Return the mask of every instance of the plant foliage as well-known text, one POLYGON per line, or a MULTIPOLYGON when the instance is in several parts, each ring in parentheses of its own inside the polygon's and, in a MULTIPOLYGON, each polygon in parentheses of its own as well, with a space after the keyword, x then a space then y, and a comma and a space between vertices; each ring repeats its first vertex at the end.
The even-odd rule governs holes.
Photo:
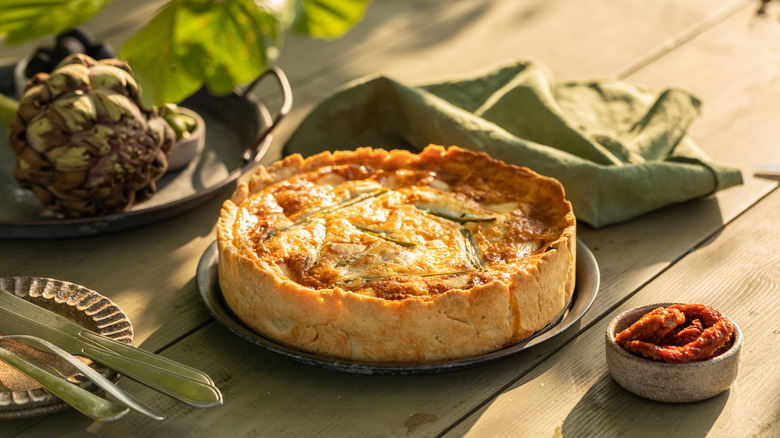
POLYGON ((112 0, 2 0, 2 10, 0 17, 0 35, 5 35, 7 44, 17 44, 25 41, 63 32, 91 18, 112 0))
MULTIPOLYGON (((177 103, 205 85, 213 94, 227 94, 237 85, 245 84, 258 77, 275 62, 281 49, 282 35, 287 30, 314 37, 329 39, 339 37, 361 19, 369 0, 171 0, 137 33, 121 47, 120 57, 127 60, 132 67, 143 92, 143 103, 159 105, 170 102, 177 103)), ((4 0, 4 12, 0 16, 0 35, 5 35, 8 45, 67 30, 91 18, 111 0, 4 0)))

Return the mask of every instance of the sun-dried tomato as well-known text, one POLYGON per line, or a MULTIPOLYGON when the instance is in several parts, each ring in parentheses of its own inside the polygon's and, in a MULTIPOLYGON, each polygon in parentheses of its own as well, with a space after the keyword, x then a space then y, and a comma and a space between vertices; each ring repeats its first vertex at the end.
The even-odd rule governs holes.
POLYGON ((700 304, 678 304, 669 306, 669 308, 679 310, 683 312, 687 318, 692 320, 697 318, 701 319, 704 326, 709 327, 713 325, 717 322, 725 318, 722 314, 711 306, 700 304))
POLYGON ((692 342, 702 334, 704 330, 701 320, 697 318, 692 321, 687 325, 683 324, 679 325, 674 331, 663 338, 657 345, 662 346, 682 346, 692 342))
POLYGON ((629 327, 618 334, 615 338, 616 343, 630 351, 651 359, 669 362, 690 362, 704 360, 715 356, 728 349, 734 328, 733 323, 712 307, 699 304, 690 305, 674 305, 664 308, 657 308, 645 315, 629 327), (688 324, 684 324, 687 319, 688 324))
POLYGON ((652 342, 656 342, 665 336, 685 320, 685 315, 680 310, 664 308, 659 307, 646 314, 636 322, 626 329, 622 331, 616 336, 615 341, 620 345, 629 341, 640 340, 652 342))

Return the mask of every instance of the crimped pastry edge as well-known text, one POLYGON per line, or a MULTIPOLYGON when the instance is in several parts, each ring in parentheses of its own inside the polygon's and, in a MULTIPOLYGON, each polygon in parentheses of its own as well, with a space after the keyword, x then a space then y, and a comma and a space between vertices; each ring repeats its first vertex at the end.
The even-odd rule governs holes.
MULTIPOLYGON (((414 160, 425 154, 460 153, 477 154, 463 149, 430 146, 418 156, 409 152, 364 148, 353 151, 326 152, 307 159, 293 155, 266 168, 260 167, 249 181, 240 184, 232 198, 224 202, 217 225, 219 285, 227 304, 240 320, 262 335, 293 348, 312 353, 351 360, 412 363, 468 357, 493 351, 524 340, 551 322, 566 308, 574 291, 576 255, 576 222, 570 208, 563 233, 549 246, 556 248, 537 256, 535 265, 518 270, 507 284, 497 280, 468 290, 452 290, 439 295, 390 300, 359 295, 338 288, 316 291, 275 275, 270 268, 235 245, 232 229, 241 201, 271 184, 330 162, 366 159, 403 165, 404 160, 414 160)), ((549 184, 551 180, 522 167, 524 172, 549 184)))

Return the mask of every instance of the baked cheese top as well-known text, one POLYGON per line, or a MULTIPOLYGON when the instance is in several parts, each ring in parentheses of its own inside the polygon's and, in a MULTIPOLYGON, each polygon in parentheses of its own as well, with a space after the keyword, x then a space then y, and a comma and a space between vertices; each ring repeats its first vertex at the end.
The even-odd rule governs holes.
POLYGON ((498 280, 507 282, 513 273, 531 265, 534 258, 555 247, 549 246, 571 222, 566 219, 570 207, 557 183, 525 169, 491 160, 490 166, 479 162, 446 161, 429 158, 397 165, 391 162, 341 162, 334 160, 299 170, 290 177, 269 184, 240 201, 232 232, 234 244, 246 254, 279 276, 316 290, 337 288, 363 295, 391 299, 440 294, 453 289, 466 289, 498 280))

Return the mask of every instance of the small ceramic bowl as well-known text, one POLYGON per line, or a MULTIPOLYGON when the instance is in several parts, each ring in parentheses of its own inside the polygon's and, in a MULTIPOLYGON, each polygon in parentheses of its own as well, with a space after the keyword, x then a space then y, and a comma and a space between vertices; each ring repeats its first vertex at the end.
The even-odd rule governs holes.
POLYGON ((668 363, 656 361, 633 354, 615 343, 615 336, 652 310, 658 307, 666 307, 675 303, 662 303, 638 307, 621 313, 611 321, 606 332, 606 358, 609 371, 616 382, 625 389, 639 396, 656 401, 675 403, 695 402, 711 398, 727 390, 737 377, 743 340, 740 328, 734 322, 734 330, 731 347, 725 352, 713 358, 698 362, 682 363, 668 363))
POLYGON ((185 168, 203 148, 205 141, 205 123, 201 116, 194 111, 183 107, 179 107, 180 113, 193 117, 196 121, 197 125, 195 129, 188 138, 177 141, 172 146, 168 158, 168 171, 176 171, 185 168))

